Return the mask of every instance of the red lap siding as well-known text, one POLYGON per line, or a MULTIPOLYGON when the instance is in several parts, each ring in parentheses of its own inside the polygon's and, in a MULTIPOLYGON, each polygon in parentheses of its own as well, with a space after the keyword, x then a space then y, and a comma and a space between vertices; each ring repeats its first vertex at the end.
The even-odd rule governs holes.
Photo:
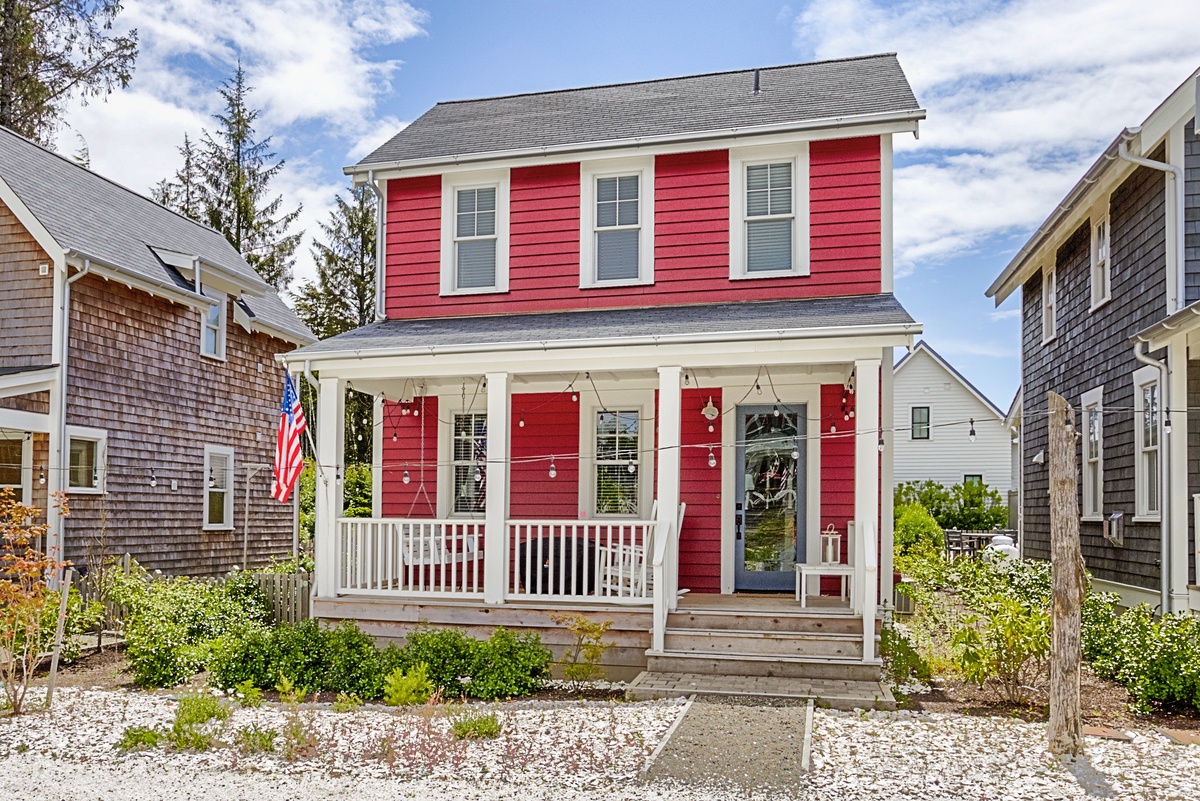
POLYGON ((386 254, 386 310, 389 318, 402 318, 435 316, 440 314, 427 306, 438 297, 440 290, 440 225, 442 180, 440 175, 389 180, 387 186, 386 254))
POLYGON ((579 403, 572 402, 568 392, 513 395, 512 399, 511 442, 512 463, 510 478, 510 517, 517 519, 577 519, 579 506, 578 459, 573 455, 579 451, 579 403), (549 477, 549 457, 554 457, 556 477, 549 477), (519 425, 523 417, 526 425, 519 425))
MULTIPOLYGON (((848 555, 847 522, 854 518, 855 506, 855 418, 845 419, 846 415, 854 409, 854 396, 848 394, 842 384, 821 386, 821 405, 820 428, 821 441, 820 478, 821 508, 820 523, 823 532, 831 523, 842 536, 842 551, 843 561, 848 555), (843 408, 843 397, 847 401, 843 408)), ((838 579, 824 578, 821 583, 822 594, 829 594, 838 592, 838 579)))
POLYGON ((681 434, 682 445, 680 494, 682 502, 687 504, 679 545, 679 587, 702 593, 720 593, 721 563, 721 461, 725 454, 720 447, 720 420, 715 421, 713 433, 708 432, 709 422, 699 412, 711 394, 720 403, 720 390, 694 389, 683 391, 681 434), (713 445, 717 460, 716 466, 710 467, 708 463, 709 445, 713 445))
POLYGON ((383 462, 381 497, 382 513, 383 517, 404 517, 429 518, 436 517, 437 460, 438 452, 438 403, 436 397, 415 398, 412 407, 420 412, 419 416, 404 415, 400 404, 389 401, 384 401, 382 458, 383 462), (407 470, 410 476, 409 484, 403 483, 403 473, 407 470), (422 458, 422 430, 424 430, 424 445, 422 458))

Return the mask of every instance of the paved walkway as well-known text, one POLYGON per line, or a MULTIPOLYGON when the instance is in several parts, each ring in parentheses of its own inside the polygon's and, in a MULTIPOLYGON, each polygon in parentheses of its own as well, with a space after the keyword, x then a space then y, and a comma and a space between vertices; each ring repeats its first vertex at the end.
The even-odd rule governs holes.
POLYGON ((627 697, 636 700, 648 700, 683 695, 778 698, 800 700, 814 699, 819 705, 840 709, 866 708, 895 709, 895 700, 888 687, 879 682, 820 679, 643 672, 627 687, 627 697))

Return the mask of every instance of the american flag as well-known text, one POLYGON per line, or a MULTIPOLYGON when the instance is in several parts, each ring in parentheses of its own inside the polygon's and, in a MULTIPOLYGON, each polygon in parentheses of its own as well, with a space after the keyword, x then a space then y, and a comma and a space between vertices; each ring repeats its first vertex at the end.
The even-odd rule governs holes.
POLYGON ((301 437, 307 426, 302 406, 292 381, 290 374, 286 374, 274 463, 274 480, 271 495, 282 503, 287 501, 303 469, 303 459, 301 443, 301 437))

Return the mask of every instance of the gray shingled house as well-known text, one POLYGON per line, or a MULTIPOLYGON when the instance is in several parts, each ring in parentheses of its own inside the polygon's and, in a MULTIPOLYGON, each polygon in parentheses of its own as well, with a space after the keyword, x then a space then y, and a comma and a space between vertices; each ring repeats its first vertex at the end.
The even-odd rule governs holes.
POLYGON ((271 471, 253 468, 271 463, 284 375, 273 356, 315 339, 305 326, 220 234, 4 129, 0 129, 0 486, 12 487, 17 497, 47 511, 51 551, 81 566, 108 555, 130 554, 148 568, 195 575, 220 573, 243 561, 244 510, 249 499, 249 562, 256 565, 291 552, 294 510, 269 498, 271 471), (58 515, 51 500, 61 490, 69 496, 69 517, 58 515))

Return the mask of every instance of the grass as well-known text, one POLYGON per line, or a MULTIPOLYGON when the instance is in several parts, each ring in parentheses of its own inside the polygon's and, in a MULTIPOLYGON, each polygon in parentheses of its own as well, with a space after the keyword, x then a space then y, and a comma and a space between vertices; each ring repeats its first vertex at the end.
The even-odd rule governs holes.
POLYGON ((120 751, 127 752, 155 748, 164 740, 165 735, 157 729, 139 726, 132 726, 125 730, 117 747, 120 751))
POLYGON ((202 725, 212 720, 227 720, 230 714, 228 707, 217 697, 210 695, 190 695, 180 698, 175 721, 176 725, 187 726, 202 725))
POLYGON ((256 723, 238 730, 235 736, 235 741, 241 751, 245 753, 274 752, 275 748, 275 741, 279 733, 269 729, 261 729, 256 723))
POLYGON ((478 739, 494 739, 501 734, 502 728, 495 714, 489 713, 461 718, 452 722, 452 728, 455 739, 459 740, 478 739))

